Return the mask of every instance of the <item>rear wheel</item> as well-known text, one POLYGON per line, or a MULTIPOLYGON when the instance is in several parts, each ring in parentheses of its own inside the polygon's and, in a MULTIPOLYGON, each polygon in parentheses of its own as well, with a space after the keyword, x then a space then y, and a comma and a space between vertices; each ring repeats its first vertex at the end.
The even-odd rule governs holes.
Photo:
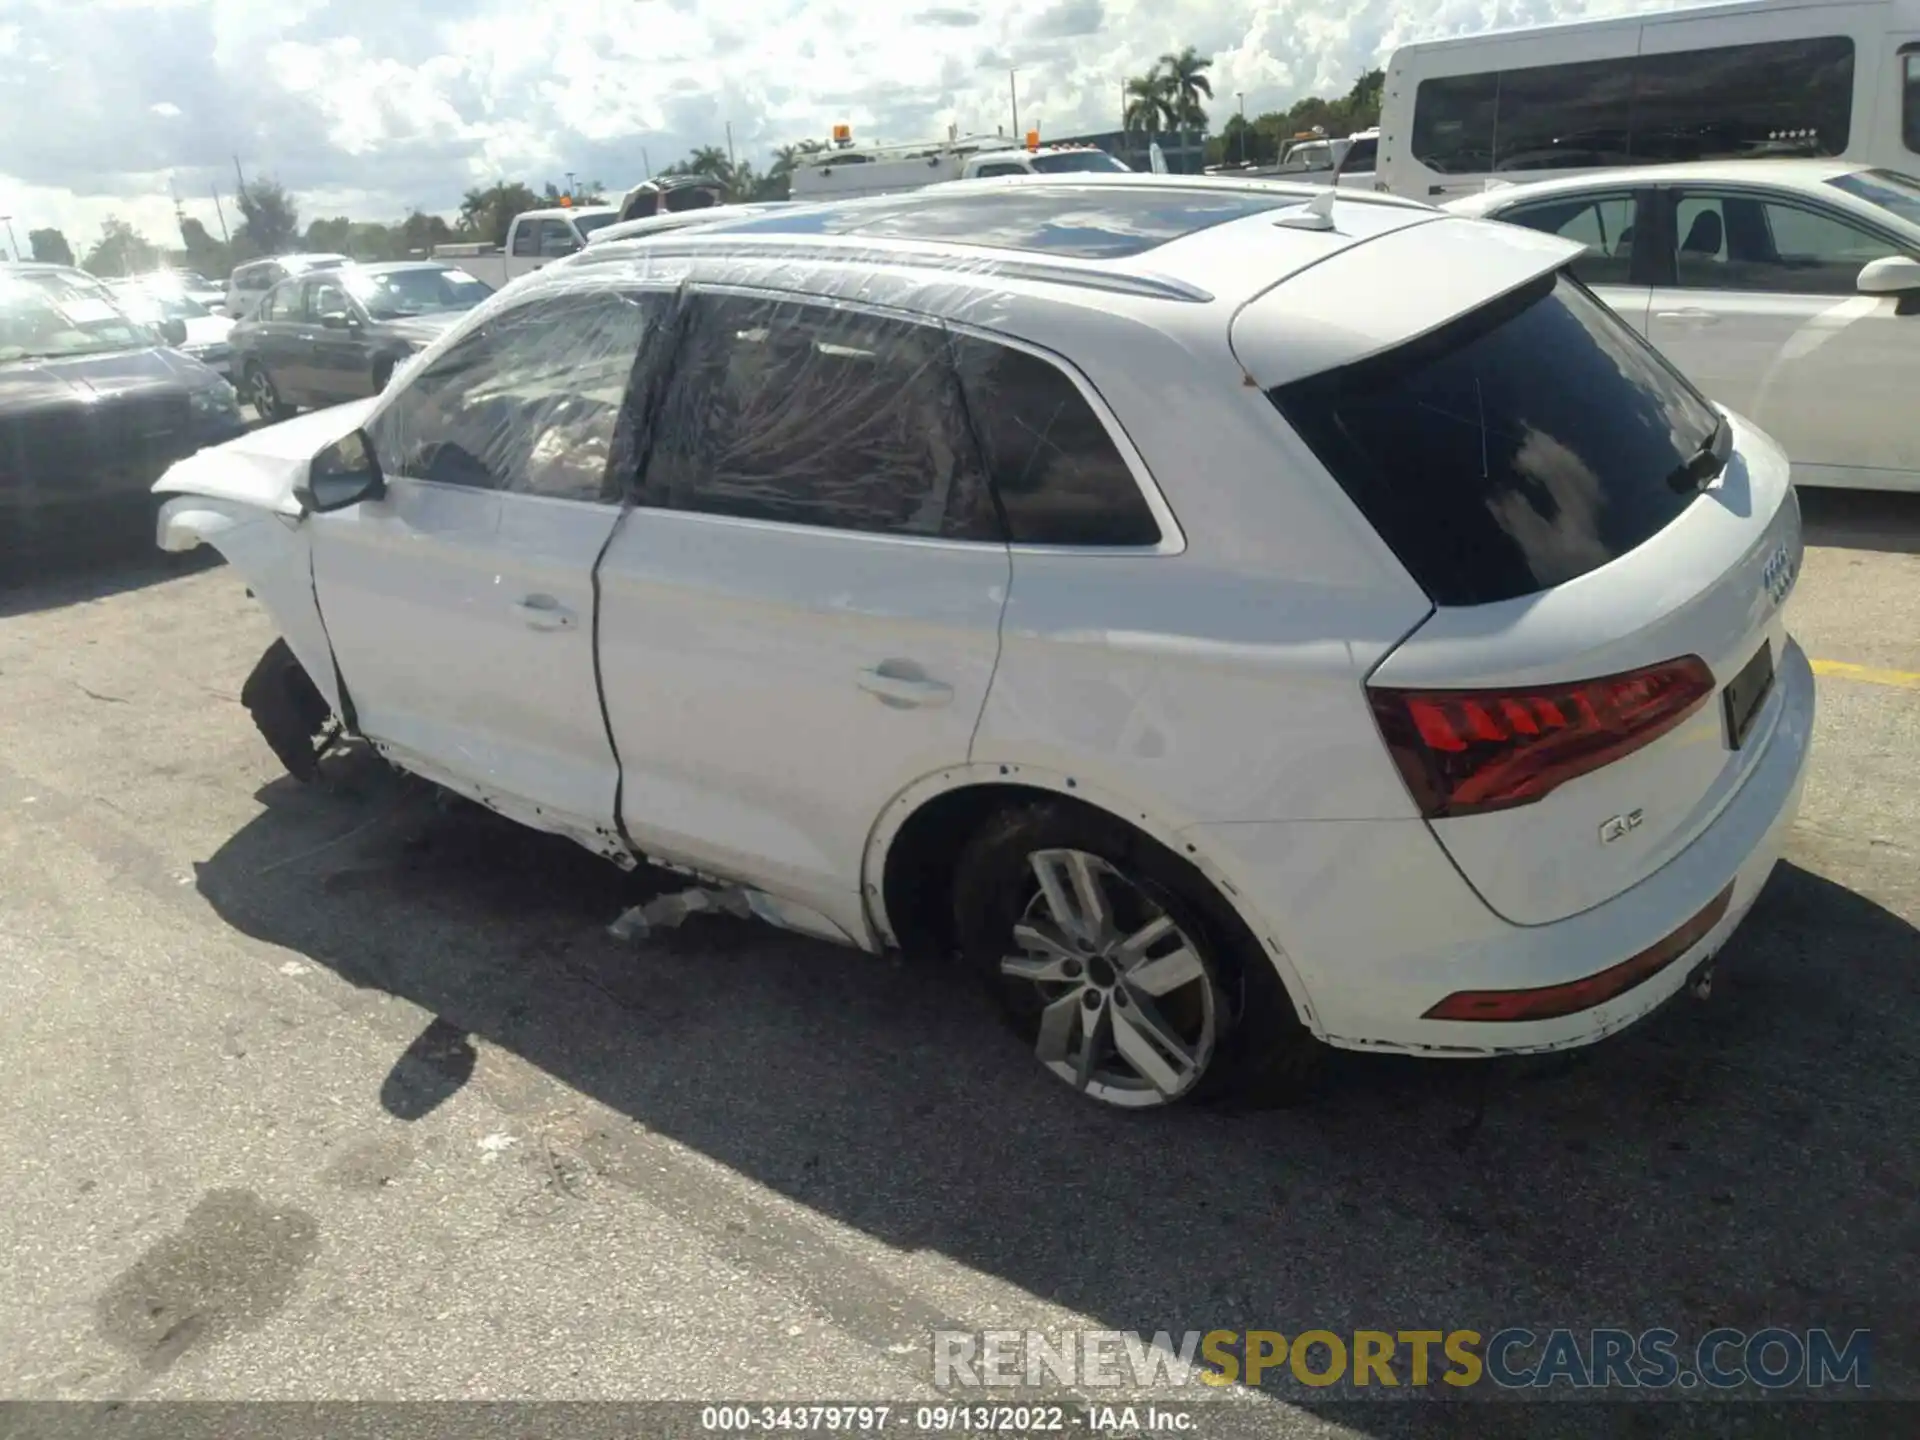
POLYGON ((1202 876, 1161 846, 1120 823, 1076 805, 1044 803, 1000 814, 987 822, 962 853, 955 882, 956 923, 963 956, 991 987, 1008 1019, 1050 1073, 1101 1103, 1135 1110, 1224 1096, 1259 1103, 1284 1103, 1302 1090, 1319 1047, 1298 1020, 1267 958, 1202 876))
POLYGON ((283 403, 269 372, 256 362, 249 362, 244 373, 242 390, 247 400, 262 420, 272 421, 287 418, 293 413, 292 408, 283 403))

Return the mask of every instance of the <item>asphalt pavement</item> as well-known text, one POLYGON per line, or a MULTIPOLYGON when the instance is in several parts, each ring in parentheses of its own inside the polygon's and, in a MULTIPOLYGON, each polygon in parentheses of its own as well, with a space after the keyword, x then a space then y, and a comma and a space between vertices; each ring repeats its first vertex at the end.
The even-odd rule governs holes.
MULTIPOLYGON (((233 572, 203 559, 137 555, 0 588, 0 1174, 0 1396, 18 1399, 930 1399, 934 1329, 1498 1329, 1505 1325, 1871 1329, 1875 1395, 1920 1396, 1920 589, 1920 497, 1809 495, 1810 551, 1789 617, 1821 673, 1817 754, 1788 857, 1723 958, 1715 992, 1573 1058, 1508 1066, 1341 1057, 1308 1106, 1260 1115, 1104 1113, 1039 1072, 962 980, 713 915, 634 945, 606 933, 621 909, 678 882, 614 868, 345 753, 312 788, 286 779, 236 699, 271 630, 233 572)), ((1299 1392, 1254 1402, 1263 1434, 1400 1434, 1406 1406, 1343 1406, 1299 1392)), ((1461 1434, 1543 1433, 1534 1411, 1473 1405, 1461 1434)))

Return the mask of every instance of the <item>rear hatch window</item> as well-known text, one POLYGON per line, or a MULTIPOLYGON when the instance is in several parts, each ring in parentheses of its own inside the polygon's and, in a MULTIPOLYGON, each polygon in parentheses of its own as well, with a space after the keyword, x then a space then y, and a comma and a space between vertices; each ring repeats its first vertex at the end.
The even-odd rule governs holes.
POLYGON ((1463 606, 1513 599, 1564 584, 1632 550, 1671 523, 1699 497, 1687 467, 1718 429, 1718 415, 1696 389, 1577 281, 1559 271, 1390 352, 1273 389, 1268 396, 1438 606, 1463 606))

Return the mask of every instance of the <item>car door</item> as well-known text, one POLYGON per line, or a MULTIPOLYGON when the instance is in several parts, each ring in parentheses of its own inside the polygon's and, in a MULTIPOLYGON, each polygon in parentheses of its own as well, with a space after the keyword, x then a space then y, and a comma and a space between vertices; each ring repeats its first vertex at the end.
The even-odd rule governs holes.
POLYGON ((607 854, 621 853, 615 822, 616 765, 600 706, 593 649, 594 563, 619 513, 620 483, 608 481, 628 379, 664 302, 599 288, 531 298, 461 338, 430 365, 400 377, 367 428, 387 485, 384 498, 311 518, 318 602, 360 729, 402 764, 530 824, 572 836, 607 854))
POLYGON ((905 785, 966 758, 996 660, 1011 568, 940 327, 895 315, 786 297, 694 290, 683 299, 682 335, 632 509, 610 543, 600 571, 602 668, 608 716, 622 765, 622 816, 635 843, 650 854, 749 883, 820 912, 858 936, 862 856, 876 820, 905 785))
POLYGON ((372 360, 365 313, 335 276, 316 276, 305 281, 306 309, 309 320, 306 332, 307 365, 312 395, 316 404, 340 403, 372 394, 372 360))
POLYGON ((1578 241, 1588 248, 1570 267, 1575 276, 1594 290, 1600 299, 1636 329, 1645 334, 1652 287, 1644 256, 1640 270, 1635 267, 1635 240, 1642 233, 1638 222, 1640 201, 1634 192, 1616 188, 1572 193, 1560 192, 1550 198, 1517 204, 1494 212, 1494 218, 1578 241))
POLYGON ((303 330, 301 286, 297 280, 286 280, 272 288, 254 304, 249 324, 252 335, 252 349, 261 367, 267 372, 283 403, 300 404, 300 367, 304 358, 301 347, 303 330))
POLYGON ((1671 280, 1653 291, 1648 336, 1710 396, 1756 422, 1785 447, 1802 481, 1837 483, 1897 483, 1899 473, 1920 471, 1920 430, 1906 412, 1920 388, 1920 317, 1902 314, 1897 297, 1859 294, 1858 273, 1869 261, 1910 251, 1857 219, 1795 194, 1748 187, 1673 187, 1668 191, 1671 280))

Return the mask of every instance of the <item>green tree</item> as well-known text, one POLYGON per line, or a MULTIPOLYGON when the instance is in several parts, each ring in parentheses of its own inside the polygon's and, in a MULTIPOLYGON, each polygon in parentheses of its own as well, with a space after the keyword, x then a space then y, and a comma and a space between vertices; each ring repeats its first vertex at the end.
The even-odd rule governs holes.
MULTIPOLYGON (((606 203, 605 187, 601 181, 582 182, 576 181, 570 197, 572 205, 596 205, 606 203)), ((550 181, 543 186, 547 206, 558 206, 569 193, 550 181)))
POLYGON ((1152 133, 1171 129, 1176 121, 1176 110, 1170 79, 1157 65, 1145 75, 1128 79, 1125 83, 1126 106, 1124 113, 1124 123, 1127 130, 1152 133))
POLYGON ((414 210, 407 215, 398 228, 395 247, 401 258, 410 258, 415 255, 430 255, 434 247, 454 240, 454 230, 443 217, 414 210))
POLYGON ((1211 59, 1200 56, 1195 47, 1188 45, 1176 53, 1170 52, 1161 56, 1155 71, 1163 77, 1173 122, 1180 128, 1204 130, 1207 123, 1207 114, 1201 99, 1212 100, 1211 81, 1206 73, 1213 63, 1211 59))
POLYGON ((227 246, 213 238, 199 219, 191 217, 183 217, 180 224, 180 235, 189 268, 212 280, 224 279, 232 267, 232 261, 227 246))
POLYGON ((160 258, 160 251, 129 224, 111 215, 104 221, 102 238, 88 251, 82 266, 91 273, 103 277, 119 277, 139 274, 155 268, 160 258))
POLYGON ((319 252, 348 253, 353 223, 350 219, 344 216, 327 219, 316 219, 309 224, 301 243, 307 250, 319 252))
POLYGON ((541 195, 522 182, 501 180, 491 186, 469 189, 463 197, 459 218, 461 232, 498 247, 504 246, 513 218, 524 211, 543 208, 541 195))
POLYGON ((28 238, 32 257, 36 262, 59 264, 70 266, 74 264, 74 255, 70 245, 62 231, 52 227, 30 230, 28 238))
POLYGON ((257 254, 266 255, 286 253, 297 241, 300 234, 298 208, 290 194, 276 180, 256 179, 241 187, 236 198, 243 220, 238 233, 257 254))

